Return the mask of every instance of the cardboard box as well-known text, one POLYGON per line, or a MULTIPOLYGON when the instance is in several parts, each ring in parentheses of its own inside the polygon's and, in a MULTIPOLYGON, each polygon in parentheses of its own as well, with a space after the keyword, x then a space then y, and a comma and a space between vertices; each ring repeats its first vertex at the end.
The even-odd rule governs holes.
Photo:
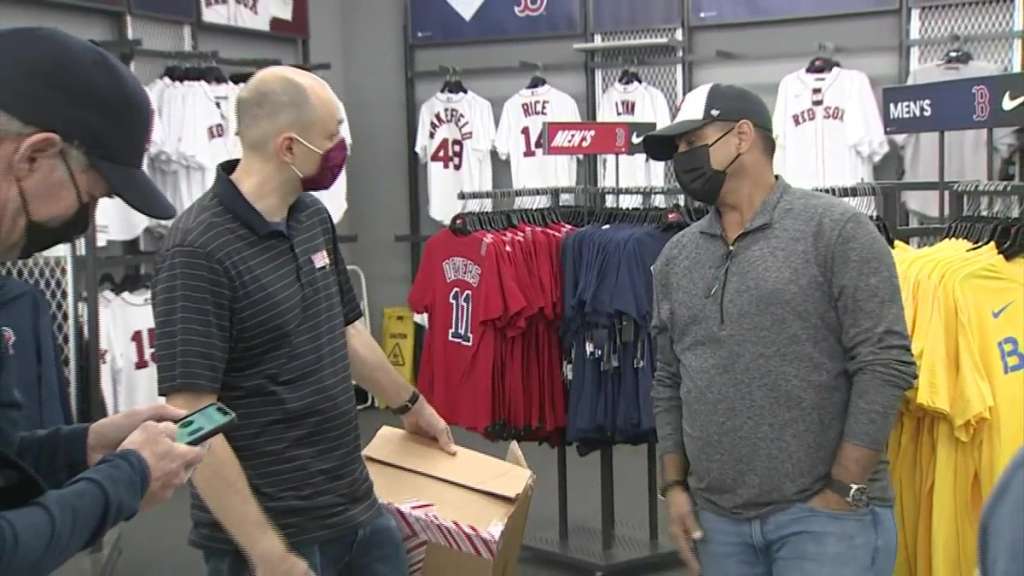
MULTIPOLYGON (((439 543, 443 538, 427 538, 422 572, 423 576, 515 576, 518 572, 518 558, 524 535, 528 510, 533 490, 534 476, 527 466, 518 445, 513 444, 505 461, 462 447, 454 457, 440 451, 434 442, 385 425, 362 452, 380 500, 391 507, 409 509, 411 502, 428 503, 432 514, 449 528, 459 526, 484 539, 495 533, 492 553, 474 554, 439 543)), ((444 534, 447 529, 442 527, 435 532, 444 534)))

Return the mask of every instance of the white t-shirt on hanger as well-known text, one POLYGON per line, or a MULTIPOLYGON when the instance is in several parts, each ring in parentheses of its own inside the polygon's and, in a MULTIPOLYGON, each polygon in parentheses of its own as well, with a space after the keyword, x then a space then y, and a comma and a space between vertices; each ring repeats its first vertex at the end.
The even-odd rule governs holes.
MULTIPOLYGON (((543 151, 543 127, 546 122, 575 122, 581 119, 577 104, 571 96, 549 85, 545 85, 534 89, 523 89, 505 102, 497 129, 495 147, 500 157, 510 160, 514 188, 570 187, 576 185, 578 156, 547 155, 543 151)), ((536 198, 516 199, 515 206, 520 207, 550 205, 550 199, 536 198)), ((564 202, 572 202, 570 197, 560 199, 564 202)))
MULTIPOLYGON (((653 123, 659 128, 667 125, 672 121, 667 101, 660 90, 641 82, 637 82, 624 85, 617 82, 610 87, 602 97, 598 107, 598 122, 644 122, 653 123)), ((627 187, 660 186, 664 185, 664 163, 648 160, 645 154, 638 154, 617 156, 602 156, 601 185, 627 187)), ((643 197, 639 195, 624 195, 622 196, 609 196, 605 199, 609 206, 630 207, 640 207, 643 203, 643 197)), ((664 198, 653 198, 654 203, 664 204, 664 198)))

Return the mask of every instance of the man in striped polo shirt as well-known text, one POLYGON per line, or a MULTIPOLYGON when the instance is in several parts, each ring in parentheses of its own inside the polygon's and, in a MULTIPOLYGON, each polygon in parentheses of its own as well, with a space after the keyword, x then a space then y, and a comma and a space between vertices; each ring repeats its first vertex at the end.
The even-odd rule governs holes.
POLYGON ((402 576, 408 571, 399 531, 378 503, 363 462, 351 376, 402 415, 406 429, 437 439, 443 449, 454 453, 449 427, 403 379, 359 321, 362 313, 351 286, 327 209, 306 191, 330 188, 348 157, 338 100, 327 84, 314 75, 288 67, 272 67, 255 74, 239 96, 237 111, 243 159, 221 164, 213 188, 182 213, 172 227, 159 260, 154 289, 160 391, 174 405, 191 410, 218 399, 238 413, 238 427, 212 442, 205 463, 194 475, 191 544, 203 550, 208 575, 306 576, 312 572, 319 575, 402 576))

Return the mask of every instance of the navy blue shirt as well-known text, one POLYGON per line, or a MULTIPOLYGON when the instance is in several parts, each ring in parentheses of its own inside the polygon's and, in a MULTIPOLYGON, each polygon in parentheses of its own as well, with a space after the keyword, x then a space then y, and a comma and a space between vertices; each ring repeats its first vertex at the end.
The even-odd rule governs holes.
POLYGON ((15 351, 9 339, 0 338, 0 574, 19 575, 49 574, 76 554, 92 545, 111 528, 136 514, 149 483, 148 467, 140 455, 133 451, 123 451, 105 458, 87 471, 86 455, 87 425, 60 427, 30 432, 20 432, 17 427, 22 406, 8 361, 15 351))

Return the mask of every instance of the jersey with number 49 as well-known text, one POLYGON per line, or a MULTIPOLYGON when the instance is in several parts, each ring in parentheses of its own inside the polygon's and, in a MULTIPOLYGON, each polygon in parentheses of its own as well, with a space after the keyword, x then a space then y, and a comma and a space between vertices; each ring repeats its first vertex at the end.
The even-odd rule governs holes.
POLYGON ((457 199, 458 192, 491 189, 490 151, 494 140, 494 129, 493 111, 489 103, 473 93, 448 94, 438 93, 421 105, 415 148, 421 162, 427 164, 429 211, 431 218, 447 225, 453 216, 460 212, 464 203, 457 199))
MULTIPOLYGON (((576 185, 577 169, 577 156, 548 156, 544 154, 543 127, 545 122, 580 122, 580 114, 575 100, 567 94, 549 85, 537 88, 521 90, 504 104, 495 139, 495 147, 499 155, 510 160, 513 186, 517 188, 572 186, 576 185)), ((527 205, 535 199, 519 199, 516 206, 527 205)))
POLYGON ((409 298, 409 305, 414 312, 427 313, 429 320, 423 359, 418 378, 418 388, 448 422, 473 430, 481 431, 492 422, 491 415, 497 328, 492 324, 517 313, 526 305, 520 292, 509 292, 509 286, 504 286, 499 275, 499 246, 492 238, 479 234, 459 236, 446 229, 434 235, 425 245, 423 255, 409 298))

